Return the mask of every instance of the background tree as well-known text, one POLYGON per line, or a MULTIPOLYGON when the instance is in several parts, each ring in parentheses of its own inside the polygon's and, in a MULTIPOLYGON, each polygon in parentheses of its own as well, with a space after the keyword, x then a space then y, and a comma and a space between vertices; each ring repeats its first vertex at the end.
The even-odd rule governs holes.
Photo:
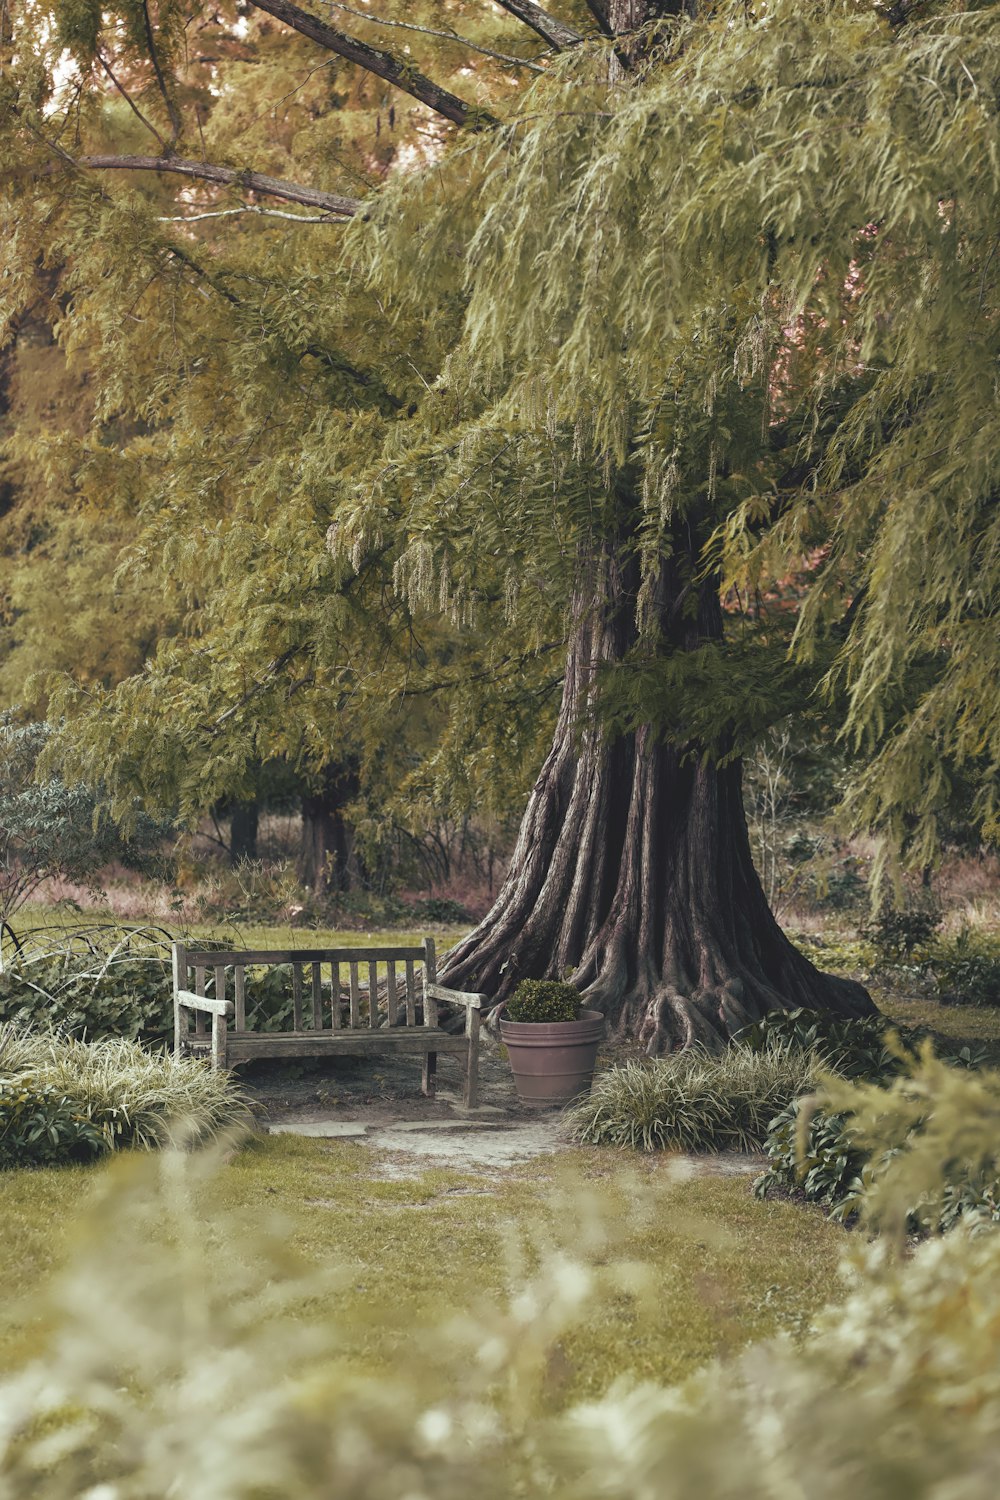
POLYGON ((135 868, 152 868, 165 830, 141 814, 134 818, 131 836, 124 838, 116 824, 100 810, 101 792, 77 784, 69 787, 57 776, 38 775, 40 759, 52 732, 50 725, 38 721, 18 723, 11 713, 0 713, 0 923, 5 925, 46 879, 60 876, 77 881, 87 881, 115 859, 135 868))

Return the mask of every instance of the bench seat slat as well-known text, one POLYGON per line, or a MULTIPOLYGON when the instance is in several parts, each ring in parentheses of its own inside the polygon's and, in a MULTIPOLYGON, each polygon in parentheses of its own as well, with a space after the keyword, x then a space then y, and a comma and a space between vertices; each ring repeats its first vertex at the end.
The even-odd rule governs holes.
POLYGON ((299 1033, 229 1033, 227 1055, 230 1064, 258 1056, 361 1055, 383 1056, 395 1052, 420 1056, 428 1051, 464 1054, 469 1050, 467 1037, 421 1028, 397 1028, 388 1033, 381 1031, 351 1033, 343 1030, 335 1036, 325 1032, 321 1037, 311 1031, 299 1033))

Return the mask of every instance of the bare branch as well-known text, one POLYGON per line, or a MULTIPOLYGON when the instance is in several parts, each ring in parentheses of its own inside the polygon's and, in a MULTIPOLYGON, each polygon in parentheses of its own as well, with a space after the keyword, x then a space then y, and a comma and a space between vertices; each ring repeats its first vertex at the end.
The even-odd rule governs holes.
POLYGON ((161 94, 163 98, 171 125, 171 147, 179 139, 182 127, 181 117, 173 100, 168 91, 165 78, 159 63, 148 6, 148 0, 142 0, 145 28, 150 58, 161 94))
POLYGON ((459 125, 485 126, 497 123, 492 116, 452 94, 422 74, 408 61, 333 28, 288 0, 250 0, 250 4, 281 21, 322 46, 409 94, 438 114, 459 125))
POLYGON ((220 218, 247 214, 307 224, 336 224, 344 221, 329 214, 311 215, 302 215, 284 211, 269 209, 256 205, 244 205, 239 207, 222 210, 209 211, 187 215, 159 216, 157 222, 166 223, 191 223, 220 218))
POLYGON ((574 29, 550 14, 531 0, 495 0, 500 7, 521 21, 557 50, 565 50, 579 44, 583 39, 582 35, 574 29))
POLYGON ((531 70, 540 73, 546 71, 538 64, 530 60, 499 52, 472 42, 452 31, 438 30, 412 23, 382 18, 356 9, 337 0, 322 0, 326 6, 340 10, 373 24, 389 28, 405 30, 453 42, 469 50, 506 64, 531 70))
POLYGON ((602 34, 608 37, 612 37, 616 35, 615 29, 611 22, 610 15, 610 6, 607 0, 586 0, 587 6, 593 16, 602 34))
POLYGON ((235 185, 246 190, 324 210, 343 219, 355 216, 362 206, 362 200, 347 197, 292 183, 249 170, 243 171, 210 163, 186 160, 169 156, 157 157, 130 155, 101 155, 67 160, 80 167, 97 170, 121 170, 167 172, 222 185, 235 185))
POLYGON ((122 97, 139 120, 154 136, 163 150, 167 151, 167 144, 163 137, 149 119, 144 115, 123 85, 117 77, 99 48, 96 53, 97 58, 115 88, 122 97))

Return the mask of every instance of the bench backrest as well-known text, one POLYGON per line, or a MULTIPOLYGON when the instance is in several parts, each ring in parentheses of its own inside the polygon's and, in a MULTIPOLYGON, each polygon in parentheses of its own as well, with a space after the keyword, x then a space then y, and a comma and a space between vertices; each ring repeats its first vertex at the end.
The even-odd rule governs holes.
MULTIPOLYGON (((384 1021, 390 1026, 416 1026, 418 997, 416 965, 420 963, 427 982, 436 980, 435 940, 426 937, 420 945, 276 950, 200 950, 173 943, 174 991, 191 990, 205 996, 207 975, 213 974, 215 999, 233 999, 235 1031, 246 1031, 246 972, 249 967, 291 966, 292 978, 293 1030, 377 1029, 384 1021), (231 970, 232 994, 226 993, 230 977, 231 970)), ((436 1006, 424 1005, 423 1024, 436 1025, 436 1006)), ((202 1018, 195 1016, 196 1029, 202 1018)))

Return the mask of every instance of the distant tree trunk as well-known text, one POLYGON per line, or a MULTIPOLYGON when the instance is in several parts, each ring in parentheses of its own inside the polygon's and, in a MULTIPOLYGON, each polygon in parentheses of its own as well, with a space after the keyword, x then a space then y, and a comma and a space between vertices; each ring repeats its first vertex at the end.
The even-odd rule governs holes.
POLYGON ((259 818, 259 807, 256 800, 232 802, 230 810, 230 864, 234 866, 245 861, 256 860, 259 818))
MULTIPOLYGON (((531 795, 507 876, 490 913, 441 965, 442 982, 504 999, 521 978, 571 978, 620 1035, 638 1038, 652 1055, 695 1042, 717 1048, 736 1031, 770 1011, 805 1006, 851 1017, 876 1009, 861 984, 821 973, 784 937, 769 908, 753 864, 742 801, 740 763, 719 767, 701 757, 696 747, 666 744, 650 724, 614 739, 594 717, 596 679, 600 667, 620 662, 638 637, 639 579, 634 547, 620 537, 608 543, 578 595, 555 738, 531 795)), ((722 636, 723 622, 716 580, 698 580, 700 554, 685 525, 644 609, 656 613, 662 646, 687 651, 722 636)))
POLYGON ((301 799, 302 838, 298 870, 300 880, 318 896, 349 890, 358 883, 360 872, 355 846, 353 830, 344 815, 344 807, 357 796, 359 785, 356 771, 351 767, 333 766, 324 771, 321 784, 301 799))

